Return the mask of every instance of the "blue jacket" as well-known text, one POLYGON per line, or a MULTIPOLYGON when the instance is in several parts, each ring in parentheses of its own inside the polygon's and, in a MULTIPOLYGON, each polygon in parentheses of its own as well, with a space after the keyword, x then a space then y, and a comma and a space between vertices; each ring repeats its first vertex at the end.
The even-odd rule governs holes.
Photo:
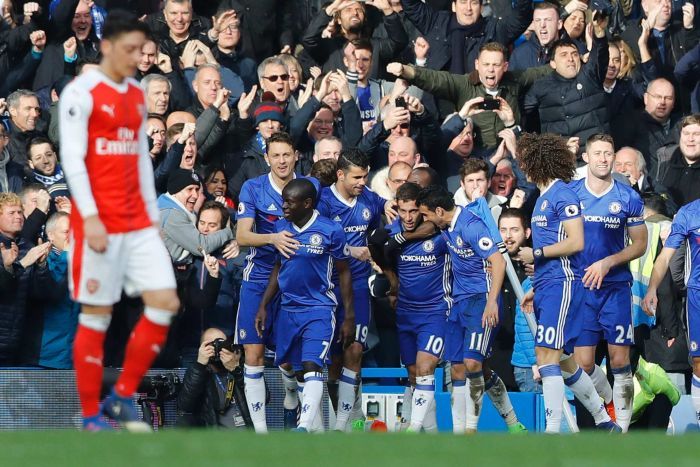
MULTIPOLYGON (((529 368, 536 363, 535 348, 535 344, 534 337, 531 332, 519 303, 516 306, 516 311, 514 324, 515 336, 515 341, 512 356, 511 363, 514 367, 529 368)), ((522 286, 525 293, 532 289, 531 279, 528 277, 523 281, 522 286)))
POLYGON ((68 287, 68 269, 67 252, 52 249, 47 260, 50 273, 56 283, 51 294, 54 299, 46 303, 43 312, 43 330, 41 340, 41 347, 38 364, 44 367, 56 369, 72 369, 72 353, 73 343, 78 324, 78 316, 80 312, 80 305, 71 299, 68 287))

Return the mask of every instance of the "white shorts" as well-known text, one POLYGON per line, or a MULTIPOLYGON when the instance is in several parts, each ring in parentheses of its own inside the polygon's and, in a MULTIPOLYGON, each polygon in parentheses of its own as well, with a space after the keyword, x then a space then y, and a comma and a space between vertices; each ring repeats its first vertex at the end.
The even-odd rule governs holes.
POLYGON ((107 250, 103 253, 97 253, 89 247, 85 239, 71 238, 69 257, 69 284, 73 300, 83 304, 97 306, 108 306, 116 303, 121 299, 122 289, 130 296, 137 296, 146 291, 152 290, 175 289, 176 285, 171 259, 157 230, 153 226, 138 231, 109 235, 107 250))

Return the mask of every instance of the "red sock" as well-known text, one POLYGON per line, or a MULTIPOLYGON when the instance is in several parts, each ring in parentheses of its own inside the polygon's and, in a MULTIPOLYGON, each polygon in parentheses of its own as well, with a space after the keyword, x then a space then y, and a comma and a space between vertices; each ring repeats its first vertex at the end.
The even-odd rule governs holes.
POLYGON ((91 417, 99 414, 99 403, 102 384, 104 344, 105 332, 94 330, 79 324, 74 341, 73 353, 76 383, 82 409, 83 417, 91 417))
POLYGON ((156 324, 143 315, 135 327, 133 332, 127 345, 122 373, 115 386, 115 393, 121 397, 131 397, 138 387, 144 375, 150 368, 154 360, 159 353, 167 337, 169 326, 164 326, 156 324))

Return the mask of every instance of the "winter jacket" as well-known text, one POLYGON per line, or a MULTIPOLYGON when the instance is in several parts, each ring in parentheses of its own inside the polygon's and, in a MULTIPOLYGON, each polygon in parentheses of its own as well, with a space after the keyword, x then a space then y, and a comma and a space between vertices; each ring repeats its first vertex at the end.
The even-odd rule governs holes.
MULTIPOLYGON (((326 14, 325 9, 322 9, 309 25, 302 39, 302 43, 307 53, 322 67, 324 72, 338 69, 346 70, 343 60, 343 50, 348 41, 342 36, 326 39, 321 38, 322 33, 332 18, 326 14)), ((408 38, 402 24, 399 14, 393 13, 383 17, 383 25, 386 29, 386 34, 384 38, 376 38, 369 33, 364 36, 370 38, 373 48, 373 58, 369 77, 376 78, 382 76, 385 66, 392 61, 408 44, 408 38)))
POLYGON ((609 133, 609 115, 607 99, 603 87, 603 83, 607 69, 609 56, 607 38, 594 38, 593 45, 587 64, 582 64, 580 71, 574 78, 568 79, 555 72, 537 81, 525 96, 524 105, 524 112, 531 113, 538 109, 542 133, 552 133, 568 137, 579 137, 583 143, 592 135, 598 133, 609 133))
MULTIPOLYGON (((415 75, 413 79, 409 80, 413 84, 436 97, 450 101, 458 111, 466 101, 476 97, 487 97, 487 91, 481 82, 476 71, 466 75, 460 75, 418 67, 413 67, 415 75)), ((513 111, 517 124, 519 120, 519 97, 539 78, 551 74, 551 67, 545 66, 515 73, 506 72, 498 86, 498 96, 506 100, 513 111)), ((495 112, 486 111, 473 116, 475 139, 475 147, 495 148, 498 144, 498 133, 506 127, 495 112)))
MULTIPOLYGON (((673 21, 663 33, 664 53, 659 49, 659 42, 652 31, 648 43, 649 50, 655 65, 659 71, 661 76, 673 79, 673 73, 675 65, 680 61, 681 57, 697 45, 700 35, 700 31, 697 27, 689 30, 684 28, 682 22, 673 21)), ((629 21, 625 30, 620 36, 630 47, 635 55, 637 62, 640 62, 640 54, 638 46, 638 41, 641 34, 641 20, 638 19, 629 21)))
POLYGON ((208 235, 200 234, 195 225, 195 214, 187 211, 185 207, 172 196, 166 193, 158 197, 158 204, 161 220, 161 233, 166 247, 172 259, 175 264, 192 264, 192 256, 202 256, 201 248, 206 252, 212 252, 222 247, 235 237, 228 226, 220 231, 208 235))
POLYGON ((23 188, 25 184, 24 177, 24 170, 20 165, 10 160, 11 158, 8 150, 5 148, 0 154, 0 192, 8 192, 19 193, 23 188))
POLYGON ((681 207, 699 198, 700 198, 700 160, 688 165, 682 154, 679 147, 675 145, 663 148, 658 151, 659 162, 657 174, 657 178, 666 189, 671 198, 677 206, 681 207))
MULTIPOLYGON (((362 136, 362 127, 360 113, 354 100, 350 100, 342 103, 340 113, 334 125, 334 132, 341 140, 344 147, 353 147, 357 145, 362 136)), ((313 149, 314 141, 312 141, 307 131, 308 125, 315 116, 317 111, 321 108, 321 104, 315 96, 312 96, 292 118, 289 125, 290 129, 289 132, 295 144, 295 148, 301 152, 307 152, 313 149)))
POLYGON ((209 39, 207 34, 211 26, 210 20, 206 18, 196 15, 192 15, 188 38, 178 43, 177 43, 170 37, 169 28, 165 20, 163 11, 147 15, 145 22, 150 28, 153 36, 155 40, 159 45, 160 52, 167 54, 170 57, 173 70, 180 70, 180 58, 187 43, 191 40, 198 40, 211 49, 214 48, 214 43, 209 39))
POLYGON ((293 14, 294 6, 292 1, 288 0, 226 0, 221 3, 220 9, 225 5, 237 11, 241 22, 241 41, 243 54, 254 59, 259 63, 266 58, 278 54, 284 46, 290 46, 294 51, 294 18, 293 14))
MULTIPOLYGON (((48 289, 55 287, 55 283, 46 264, 35 264, 25 269, 19 262, 34 245, 20 238, 14 240, 19 249, 18 259, 13 265, 13 270, 9 278, 3 273, 9 281, 0 297, 0 366, 16 365, 18 361, 18 352, 20 348, 22 333, 26 322, 27 308, 29 301, 34 298, 40 299, 48 289)), ((0 234, 0 242, 4 242, 7 248, 13 240, 0 234)))
MULTIPOLYGON (((427 67, 434 70, 449 70, 452 55, 451 48, 450 25, 455 14, 449 11, 437 11, 419 0, 401 0, 405 14, 427 40, 431 46, 428 56, 427 67)), ((481 33, 467 38, 464 48, 465 56, 464 62, 465 68, 464 72, 470 72, 474 70, 474 64, 481 46, 490 42, 497 42, 508 46, 523 33, 532 21, 532 8, 530 0, 516 0, 513 12, 503 18, 495 16, 481 18, 484 25, 481 33)))
POLYGON ((232 372, 224 371, 215 371, 211 365, 205 365, 195 362, 186 371, 178 397, 177 405, 180 416, 177 423, 178 426, 236 427, 241 426, 252 426, 244 393, 243 370, 239 367, 232 372), (230 386, 233 390, 233 396, 230 400, 226 401, 226 391, 230 386), (230 417, 239 416, 238 420, 225 420, 224 415, 230 417))
MULTIPOLYGON (((677 114, 671 114, 668 124, 665 126, 660 123, 644 110, 642 110, 630 119, 631 128, 627 131, 620 132, 619 137, 615 142, 617 147, 628 146, 634 147, 642 153, 646 161, 648 173, 653 175, 657 173, 659 163, 657 159, 657 154, 660 148, 670 144, 674 143, 674 128, 678 119, 677 114)), ((657 176, 656 180, 661 180, 657 176)))
MULTIPOLYGON (((45 48, 42 59, 34 79, 33 87, 34 91, 42 91, 43 99, 47 98, 49 89, 53 83, 65 74, 74 74, 66 72, 66 64, 64 57, 63 43, 74 35, 71 26, 73 17, 80 0, 63 0, 58 4, 53 12, 50 22, 50 28, 46 35, 49 40, 45 48)), ((77 48, 77 60, 81 59, 96 60, 99 55, 99 42, 93 26, 88 37, 83 41, 78 41, 77 48)))
MULTIPOLYGON (((535 348, 535 340, 519 303, 516 303, 516 312, 514 324, 515 332, 515 342, 511 362, 514 367, 526 368, 530 368, 536 363, 535 348)), ((532 287, 531 279, 527 278, 522 283, 523 290, 526 294, 532 287)))
POLYGON ((692 113, 696 113, 700 112, 700 44, 699 44, 689 51, 678 61, 674 70, 674 74, 679 83, 684 87, 691 92, 690 108, 692 113))
POLYGON ((78 324, 78 316, 80 312, 80 305, 71 299, 68 287, 68 258, 67 251, 59 251, 52 247, 47 260, 48 268, 55 283, 54 287, 43 289, 44 295, 40 301, 35 302, 35 306, 27 310, 27 322, 32 324, 25 327, 23 341, 27 346, 23 348, 21 364, 38 365, 46 368, 57 369, 69 369, 73 367, 72 355, 73 343, 78 324))
POLYGON ((33 21, 27 24, 20 25, 13 29, 4 21, 0 21, 0 74, 3 78, 4 83, 0 84, 0 97, 5 97, 11 92, 18 88, 16 86, 12 86, 7 82, 10 74, 25 57, 30 51, 31 45, 29 37, 31 33, 37 29, 36 23, 33 21))

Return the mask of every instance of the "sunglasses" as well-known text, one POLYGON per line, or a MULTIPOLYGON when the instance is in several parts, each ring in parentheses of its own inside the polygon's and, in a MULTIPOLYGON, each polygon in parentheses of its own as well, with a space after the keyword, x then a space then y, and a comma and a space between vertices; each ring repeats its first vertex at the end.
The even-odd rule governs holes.
POLYGON ((281 81, 288 81, 289 79, 289 75, 287 74, 283 74, 281 75, 280 75, 263 76, 263 78, 268 80, 271 82, 275 82, 279 79, 281 79, 281 81))

